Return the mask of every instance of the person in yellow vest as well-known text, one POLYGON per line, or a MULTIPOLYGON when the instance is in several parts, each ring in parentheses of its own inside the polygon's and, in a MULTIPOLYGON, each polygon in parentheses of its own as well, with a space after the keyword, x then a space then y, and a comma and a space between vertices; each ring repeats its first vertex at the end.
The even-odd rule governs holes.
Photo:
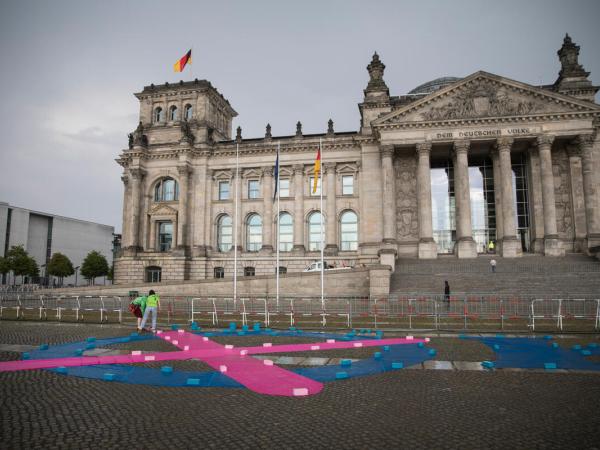
POLYGON ((160 302, 160 298, 155 292, 154 290, 150 290, 148 296, 146 300, 146 306, 144 314, 140 327, 143 330, 150 313, 152 313, 152 332, 156 332, 156 325, 158 310, 160 302))
POLYGON ((488 249, 489 253, 495 253, 495 245, 493 241, 491 239, 488 245, 488 249))

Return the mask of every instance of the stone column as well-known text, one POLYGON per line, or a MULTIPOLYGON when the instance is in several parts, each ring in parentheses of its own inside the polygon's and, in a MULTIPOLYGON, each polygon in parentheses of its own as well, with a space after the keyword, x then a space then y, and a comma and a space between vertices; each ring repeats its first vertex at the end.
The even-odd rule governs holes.
POLYGON ((589 253, 597 253, 600 249, 600 199, 599 194, 600 186, 594 178, 598 175, 594 172, 594 160, 593 156, 594 148, 594 143, 598 143, 598 131, 594 134, 580 135, 577 139, 577 144, 581 150, 582 164, 583 189, 585 205, 587 236, 586 251, 589 253))
POLYGON ((336 192, 336 163, 332 162, 324 164, 327 186, 324 192, 326 196, 326 210, 327 214, 326 221, 326 245, 324 252, 328 255, 336 255, 338 251, 338 248, 336 236, 337 227, 336 192))
POLYGON ((503 228, 502 245, 502 257, 515 257, 522 256, 522 249, 520 241, 517 239, 516 226, 515 199, 513 194, 512 179, 511 149, 514 141, 512 138, 500 138, 497 142, 497 148, 499 155, 501 187, 503 228))
POLYGON ((416 148, 418 160, 417 171, 417 187, 418 205, 419 233, 418 256, 421 259, 433 259, 437 258, 437 245, 433 238, 432 215, 431 183, 430 166, 430 155, 432 146, 431 142, 417 143, 416 148))
POLYGON ((547 256, 564 256, 564 250, 562 243, 559 239, 557 231, 556 214, 555 193, 554 178, 552 166, 551 148, 555 137, 551 135, 539 135, 538 142, 541 172, 543 210, 544 218, 544 254, 547 256))
POLYGON ((473 258, 477 257, 477 250, 475 242, 472 237, 470 194, 468 166, 468 152, 470 145, 470 141, 455 141, 453 146, 454 154, 454 181, 456 205, 456 222, 457 240, 455 248, 455 252, 458 258, 473 258))
POLYGON ((216 224, 214 221, 212 210, 213 198, 213 186, 215 182, 213 178, 215 172, 211 169, 206 169, 205 189, 204 218, 204 230, 203 243, 206 249, 207 253, 213 249, 212 244, 214 240, 215 248, 217 248, 216 237, 216 224))
POLYGON ((263 234, 262 239, 263 241, 261 251, 266 252, 273 252, 273 182, 273 166, 268 167, 263 167, 262 171, 263 213, 263 234))
POLYGON ((131 199, 130 203, 131 207, 129 229, 129 237, 128 241, 131 247, 135 250, 139 249, 140 246, 139 241, 140 215, 141 215, 140 207, 141 197, 141 181, 145 174, 144 170, 140 168, 130 168, 130 177, 132 181, 131 194, 131 199))
POLYGON ((192 247, 192 256, 197 257, 202 257, 206 256, 206 249, 209 244, 208 239, 205 239, 205 227, 206 203, 211 201, 209 191, 207 188, 206 181, 209 176, 207 174, 207 161, 205 155, 197 160, 198 164, 195 169, 192 177, 191 198, 190 212, 191 220, 189 235, 191 242, 189 243, 192 247))
POLYGON ((128 229, 130 218, 129 219, 130 205, 130 198, 131 196, 129 178, 127 172, 124 172, 123 176, 121 177, 124 187, 123 205, 122 224, 122 248, 126 248, 130 246, 129 239, 130 238, 128 229))
POLYGON ((383 242, 389 244, 396 244, 397 232, 396 234, 397 227, 396 223, 395 182, 393 161, 394 149, 394 145, 381 145, 381 152, 382 178, 383 206, 383 242))
POLYGON ((293 165, 294 177, 294 195, 295 199, 294 204, 294 242, 293 251, 298 252, 305 252, 304 241, 304 181, 304 165, 293 165))
POLYGON ((581 148, 577 145, 572 144, 567 146, 569 161, 570 195, 571 203, 573 207, 574 243, 574 250, 577 252, 585 251, 584 245, 587 234, 586 216, 582 169, 582 155, 581 148))
POLYGON ((176 167, 179 175, 179 197, 177 229, 177 247, 184 247, 188 245, 188 241, 187 237, 188 231, 188 216, 187 212, 188 208, 188 194, 189 176, 191 172, 191 167, 186 164, 176 167))
POLYGON ((499 156, 497 148, 493 148, 491 151, 491 156, 493 168, 494 188, 495 209, 496 221, 496 253, 500 253, 501 244, 503 233, 503 209, 502 204, 501 181, 501 172, 499 156))
POLYGON ((243 232, 245 228, 243 219, 242 206, 242 180, 243 176, 241 170, 237 175, 234 170, 232 178, 234 181, 235 190, 234 193, 234 201, 232 205, 233 219, 234 228, 236 231, 237 241, 237 245, 238 251, 242 251, 243 247, 243 232), (237 212, 236 209, 236 198, 237 200, 237 212))
POLYGON ((529 149, 529 163, 530 187, 529 194, 530 214, 532 221, 530 228, 532 235, 532 246, 535 253, 544 253, 544 244, 543 240, 544 232, 543 215, 542 196, 541 173, 539 154, 537 143, 532 143, 529 149))

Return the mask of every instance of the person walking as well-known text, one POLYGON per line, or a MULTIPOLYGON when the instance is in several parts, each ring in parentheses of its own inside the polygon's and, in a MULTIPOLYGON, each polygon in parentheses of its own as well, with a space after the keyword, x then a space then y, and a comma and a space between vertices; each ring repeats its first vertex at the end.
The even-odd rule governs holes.
POLYGON ((491 239, 488 245, 488 252, 491 253, 495 253, 495 245, 493 241, 491 239))
POLYGON ((495 273, 496 271, 496 265, 497 263, 495 259, 493 259, 490 261, 490 265, 492 273, 495 273))
POLYGON ((148 296, 146 300, 146 307, 142 321, 140 327, 143 330, 150 313, 152 313, 152 332, 156 332, 156 325, 158 310, 160 302, 160 298, 155 292, 154 290, 150 290, 148 296))
POLYGON ((137 327, 138 331, 141 331, 141 324, 146 308, 147 296, 143 295, 134 299, 130 304, 129 309, 134 315, 137 319, 137 327))
POLYGON ((449 311, 450 301, 450 287, 448 282, 446 279, 445 283, 444 292, 444 301, 446 302, 446 306, 449 311))

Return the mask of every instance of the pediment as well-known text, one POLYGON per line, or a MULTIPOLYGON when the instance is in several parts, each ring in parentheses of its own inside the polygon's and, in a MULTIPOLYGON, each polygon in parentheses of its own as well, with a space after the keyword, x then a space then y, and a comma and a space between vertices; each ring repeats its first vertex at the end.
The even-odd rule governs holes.
POLYGON ((293 175, 293 171, 289 168, 280 166, 279 170, 279 174, 280 178, 283 177, 290 177, 293 175))
POLYGON ((177 215, 177 210, 170 206, 165 204, 159 204, 161 203, 154 205, 150 210, 150 215, 155 216, 173 216, 177 215))
POLYGON ((591 112, 600 112, 600 107, 597 105, 485 72, 476 73, 404 107, 380 117, 373 122, 373 126, 385 126, 403 123, 420 122, 437 122, 458 120, 467 121, 484 118, 523 117, 545 115, 591 112))
POLYGON ((336 168, 336 172, 339 174, 348 173, 356 173, 358 170, 356 163, 343 163, 338 165, 336 168))
POLYGON ((243 171, 243 177, 246 178, 260 178, 262 174, 261 170, 256 168, 250 168, 252 169, 247 169, 243 171))
POLYGON ((213 179, 215 180, 226 181, 231 180, 232 176, 232 172, 228 170, 216 170, 213 175, 213 179))

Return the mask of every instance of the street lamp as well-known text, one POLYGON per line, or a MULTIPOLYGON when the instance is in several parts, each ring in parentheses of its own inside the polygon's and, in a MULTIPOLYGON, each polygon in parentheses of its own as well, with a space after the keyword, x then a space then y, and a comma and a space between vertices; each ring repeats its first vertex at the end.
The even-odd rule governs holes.
POLYGON ((81 266, 76 266, 75 269, 75 288, 77 285, 77 280, 78 270, 80 267, 81 266))

